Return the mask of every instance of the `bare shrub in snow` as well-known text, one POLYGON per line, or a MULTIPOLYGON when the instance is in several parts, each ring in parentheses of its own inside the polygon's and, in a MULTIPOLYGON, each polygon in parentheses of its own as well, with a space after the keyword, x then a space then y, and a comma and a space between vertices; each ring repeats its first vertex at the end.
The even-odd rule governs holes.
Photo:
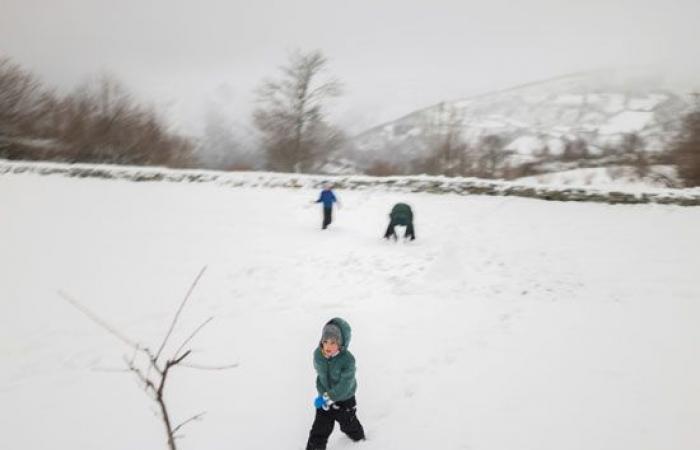
POLYGON ((165 389, 169 374, 177 367, 186 367, 205 370, 221 370, 236 367, 232 365, 216 367, 206 367, 190 364, 184 362, 191 354, 191 349, 185 349, 190 342, 214 317, 209 318, 201 324, 167 357, 163 354, 181 313, 206 268, 205 266, 195 278, 174 317, 163 340, 156 351, 126 336, 83 305, 65 293, 59 293, 64 299, 84 314, 91 320, 133 350, 132 356, 123 358, 127 367, 126 371, 134 374, 143 386, 146 392, 158 406, 167 435, 167 445, 170 450, 177 450, 176 441, 182 428, 186 425, 203 417, 205 412, 198 413, 177 424, 172 421, 172 416, 166 402, 165 389))
POLYGON ((621 143, 621 153, 627 157, 637 176, 641 179, 647 176, 650 170, 650 163, 648 154, 646 150, 646 144, 643 139, 637 133, 625 134, 621 143))
POLYGON ((468 146, 462 135, 463 117, 455 106, 446 106, 444 102, 439 105, 436 116, 426 124, 425 142, 427 157, 420 162, 419 172, 435 175, 444 175, 448 176, 467 175, 471 167, 469 159, 468 146))
POLYGON ((502 177, 506 166, 506 161, 512 152, 504 149, 507 143, 505 139, 498 135, 488 135, 481 138, 478 145, 475 150, 476 156, 476 162, 475 175, 484 178, 495 178, 502 177))
POLYGON ((700 186, 700 104, 696 110, 690 113, 684 118, 681 130, 672 148, 672 157, 677 167, 678 174, 685 186, 689 187, 700 186))
POLYGON ((584 139, 580 138, 577 138, 573 140, 564 139, 564 146, 563 151, 561 156, 561 160, 569 162, 573 161, 577 161, 589 157, 588 143, 584 139))

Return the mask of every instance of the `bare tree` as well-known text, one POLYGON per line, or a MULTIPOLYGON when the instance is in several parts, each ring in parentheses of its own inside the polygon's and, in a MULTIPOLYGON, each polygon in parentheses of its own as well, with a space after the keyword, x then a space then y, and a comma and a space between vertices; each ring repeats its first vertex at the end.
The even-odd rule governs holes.
POLYGON ((0 136, 29 136, 44 135, 46 126, 42 119, 46 113, 55 103, 55 95, 43 86, 39 79, 6 57, 0 57, 0 136))
POLYGON ((290 54, 288 65, 281 67, 281 74, 278 79, 265 81, 257 90, 257 99, 258 105, 253 115, 255 124, 262 135, 269 168, 273 170, 300 172, 312 170, 319 167, 323 158, 336 148, 339 134, 335 128, 328 123, 324 109, 329 100, 341 95, 341 84, 333 78, 321 78, 327 66, 327 60, 319 50, 306 53, 296 51, 290 54))
POLYGON ((436 113, 433 118, 427 125, 427 131, 425 135, 427 156, 423 162, 423 170, 429 174, 441 174, 449 176, 465 175, 470 164, 468 160, 468 146, 462 136, 463 115, 454 106, 443 103, 439 104, 436 113))
POLYGON ((180 315, 207 266, 205 266, 197 275, 179 306, 161 343, 155 351, 126 336, 90 310, 67 294, 59 292, 60 296, 98 325, 133 350, 132 357, 123 357, 127 367, 126 371, 134 374, 147 392, 158 405, 167 435, 167 445, 170 450, 176 450, 176 440, 179 436, 178 432, 186 425, 203 417, 204 412, 196 414, 174 426, 165 398, 165 389, 169 373, 176 367, 186 367, 205 370, 221 370, 236 367, 236 364, 216 367, 206 367, 199 365, 186 364, 182 362, 192 353, 191 349, 184 350, 188 344, 214 317, 210 317, 197 327, 177 348, 168 358, 163 355, 180 315))
POLYGON ((578 137, 572 140, 564 139, 564 146, 563 151, 561 156, 561 160, 570 162, 573 161, 578 161, 585 158, 589 156, 588 143, 582 138, 578 137))
POLYGON ((504 138, 498 135, 488 135, 481 138, 477 148, 478 158, 476 175, 487 178, 495 178, 501 176, 503 171, 505 162, 512 152, 505 150, 506 142, 504 138))
POLYGON ((685 116, 680 132, 671 150, 672 158, 676 165, 678 174, 686 187, 700 186, 700 101, 697 101, 695 110, 685 116))
POLYGON ((649 174, 650 164, 644 140, 636 133, 630 133, 624 135, 621 145, 621 153, 627 158, 629 158, 631 164, 637 176, 641 178, 646 176, 649 174))

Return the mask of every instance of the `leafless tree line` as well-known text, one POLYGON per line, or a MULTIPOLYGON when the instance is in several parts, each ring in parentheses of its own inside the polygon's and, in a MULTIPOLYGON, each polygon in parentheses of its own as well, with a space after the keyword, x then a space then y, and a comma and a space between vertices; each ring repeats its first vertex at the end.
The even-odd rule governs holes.
POLYGON ((0 58, 0 157, 12 159, 32 159, 77 162, 148 165, 163 165, 173 167, 187 167, 191 165, 193 145, 190 140, 171 131, 153 109, 140 105, 117 80, 108 76, 84 84, 70 94, 62 96, 43 85, 39 79, 7 58, 0 58))
POLYGON ((562 163, 577 167, 631 167, 637 177, 650 179, 671 186, 676 182, 664 174, 652 171, 653 164, 676 165, 680 179, 688 186, 700 185, 698 162, 700 158, 700 107, 694 112, 685 117, 681 132, 671 147, 661 151, 650 152, 646 142, 638 133, 627 133, 621 136, 619 143, 592 152, 586 139, 581 137, 563 138, 563 147, 554 155, 546 144, 534 154, 534 160, 518 160, 517 154, 507 146, 514 136, 488 134, 474 140, 467 140, 462 134, 464 127, 464 119, 456 108, 441 103, 423 125, 423 157, 407 160, 395 159, 391 161, 379 160, 372 163, 367 170, 369 174, 378 176, 420 174, 510 179, 547 172, 540 166, 551 163, 562 163))
POLYGON ((483 136, 475 143, 468 142, 463 135, 464 119, 456 108, 442 103, 436 108, 436 113, 424 120, 420 155, 412 157, 405 155, 398 147, 391 153, 397 155, 391 160, 376 160, 370 163, 366 170, 368 174, 378 176, 420 174, 455 176, 468 176, 488 178, 500 178, 507 177, 512 169, 508 159, 514 153, 505 148, 508 142, 505 137, 493 134, 483 136))

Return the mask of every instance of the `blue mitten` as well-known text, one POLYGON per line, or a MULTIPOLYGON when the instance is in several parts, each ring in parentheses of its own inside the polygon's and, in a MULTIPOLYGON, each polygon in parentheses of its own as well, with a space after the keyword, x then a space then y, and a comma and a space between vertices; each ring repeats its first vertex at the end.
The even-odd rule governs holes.
POLYGON ((316 397, 314 401, 314 405, 316 409, 321 409, 324 405, 325 407, 325 400, 322 398, 324 397, 320 395, 316 397))
POLYGON ((328 410, 330 405, 333 403, 330 399, 327 394, 323 394, 316 397, 314 401, 314 405, 317 409, 321 409, 328 410))

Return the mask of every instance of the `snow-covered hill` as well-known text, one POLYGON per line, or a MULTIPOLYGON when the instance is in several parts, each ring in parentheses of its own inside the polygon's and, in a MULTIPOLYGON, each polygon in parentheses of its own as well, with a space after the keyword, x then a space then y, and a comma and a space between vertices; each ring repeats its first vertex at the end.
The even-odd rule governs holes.
POLYGON ((688 91, 668 83, 658 76, 642 70, 611 71, 607 70, 570 75, 461 100, 444 102, 409 114, 397 120, 374 128, 355 138, 358 158, 364 161, 412 159, 425 153, 429 135, 456 123, 465 141, 475 145, 482 136, 497 134, 507 139, 506 149, 514 151, 513 161, 518 164, 537 161, 544 156, 561 155, 568 140, 583 139, 589 144, 589 152, 594 155, 600 154, 607 148, 617 146, 625 133, 636 133, 643 138, 646 150, 653 152, 663 151, 675 132, 681 116, 690 106, 688 91))
POLYGON ((61 289, 110 321, 119 331, 152 347, 160 342, 191 281, 203 265, 208 266, 172 337, 179 344, 208 316, 216 317, 194 340, 191 362, 206 365, 239 363, 232 371, 176 370, 167 391, 175 423, 206 410, 204 419, 188 425, 178 443, 181 450, 303 449, 313 416, 314 378, 311 357, 325 319, 341 315, 353 325, 352 348, 358 362, 358 413, 370 440, 355 446, 335 430, 328 449, 397 450, 550 450, 657 449, 696 450, 700 444, 700 360, 700 309, 697 270, 700 266, 699 209, 665 205, 616 206, 597 203, 546 202, 514 197, 466 196, 374 190, 336 191, 343 204, 330 230, 321 232, 316 189, 245 187, 234 189, 214 183, 135 183, 122 180, 5 173, 0 179, 0 389, 2 448, 29 450, 60 449, 83 450, 166 449, 165 435, 153 404, 130 373, 119 372, 128 349, 61 299, 56 292, 61 289), (403 200, 414 206, 418 239, 410 244, 384 242, 381 238, 392 203, 403 200))

